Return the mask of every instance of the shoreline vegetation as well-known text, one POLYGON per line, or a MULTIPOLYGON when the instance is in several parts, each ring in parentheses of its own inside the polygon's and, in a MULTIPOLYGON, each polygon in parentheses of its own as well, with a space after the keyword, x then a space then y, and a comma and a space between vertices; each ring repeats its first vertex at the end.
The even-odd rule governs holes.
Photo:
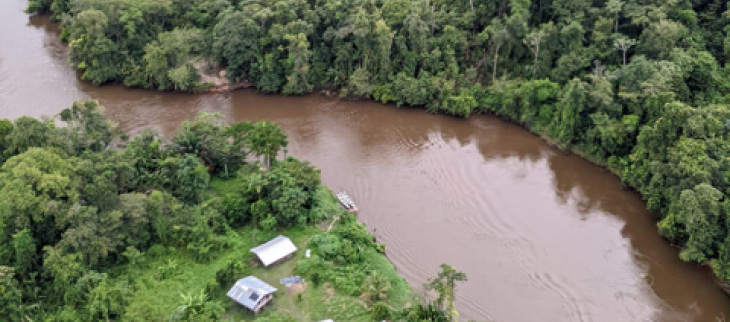
POLYGON ((465 117, 485 112, 518 123, 562 149, 573 151, 619 175, 624 185, 641 193, 650 211, 659 214, 658 230, 669 242, 680 247, 680 259, 711 267, 722 288, 730 292, 730 108, 730 8, 725 0, 645 0, 641 1, 605 0, 589 2, 578 0, 474 0, 458 2, 439 0, 289 0, 285 1, 201 0, 185 1, 103 0, 29 0, 28 13, 49 14, 62 25, 61 38, 69 43, 69 61, 82 77, 98 85, 117 81, 127 86, 193 92, 201 79, 193 63, 202 59, 221 70, 233 85, 245 81, 261 92, 300 95, 322 87, 348 98, 372 99, 379 102, 424 107, 427 111, 465 117))
POLYGON ((0 121, 0 243, 0 316, 11 321, 260 321, 277 322, 318 321, 329 318, 339 321, 455 321, 459 315, 454 308, 454 288, 467 277, 449 265, 442 265, 440 273, 425 285, 426 296, 435 295, 435 300, 420 299, 384 255, 385 247, 349 212, 342 208, 333 194, 321 181, 319 169, 292 157, 276 158, 287 147, 287 138, 277 125, 269 122, 226 124, 221 114, 201 112, 195 120, 185 121, 169 141, 149 129, 130 139, 103 115, 103 108, 94 101, 77 102, 52 119, 39 120, 28 117, 0 121), (279 289, 261 314, 254 315, 224 295, 236 280, 252 274, 279 289), (264 268, 248 250, 280 234, 289 236, 299 249, 292 258, 264 268), (303 277, 304 282, 289 287, 281 285, 279 279, 295 275, 303 277))

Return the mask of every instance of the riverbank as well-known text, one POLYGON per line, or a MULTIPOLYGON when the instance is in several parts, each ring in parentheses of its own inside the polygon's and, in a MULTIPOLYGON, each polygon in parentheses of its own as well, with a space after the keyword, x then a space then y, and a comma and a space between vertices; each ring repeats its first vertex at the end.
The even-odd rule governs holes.
MULTIPOLYGON (((249 225, 217 237, 226 241, 226 248, 216 252, 208 261, 202 262, 194 258, 187 249, 154 247, 132 264, 120 269, 125 272, 115 279, 119 281, 133 280, 137 289, 130 298, 124 319, 131 321, 158 321, 168 319, 184 302, 182 296, 204 292, 214 301, 219 301, 226 308, 221 321, 250 321, 269 318, 273 321, 319 321, 329 318, 338 321, 368 322, 372 320, 369 303, 363 298, 360 284, 364 282, 355 272, 360 271, 385 277, 389 285, 386 304, 395 311, 420 302, 403 277, 399 275, 381 252, 369 251, 361 263, 330 268, 336 270, 348 269, 351 280, 340 280, 346 276, 320 267, 314 279, 306 266, 312 264, 304 255, 306 250, 311 249, 310 240, 325 237, 330 233, 324 224, 265 232, 249 225), (244 276, 235 275, 228 281, 220 281, 220 275, 231 261, 238 261, 244 264, 243 274, 255 276, 278 289, 272 302, 259 314, 255 315, 227 297, 226 293, 235 280, 244 276), (294 256, 281 263, 268 267, 262 267, 251 255, 248 250, 280 234, 290 237, 298 249, 294 256), (291 289, 280 284, 279 279, 300 274, 306 280, 291 289), (327 276, 341 276, 331 280, 327 276)), ((211 182, 211 196, 224 197, 240 188, 241 181, 237 178, 224 179, 216 178, 211 182)), ((334 216, 346 216, 329 189, 320 185, 320 206, 332 212, 334 216)), ((347 229, 346 225, 360 225, 351 221, 335 223, 333 230, 347 229)), ((314 257, 320 256, 314 251, 314 257)))
POLYGON ((0 160, 0 212, 0 249, 17 251, 0 253, 0 285, 3 291, 0 314, 13 321, 56 319, 63 321, 234 321, 273 318, 277 321, 318 321, 329 318, 346 321, 380 320, 410 314, 409 304, 422 304, 384 255, 384 245, 376 243, 373 235, 338 203, 332 192, 321 183, 320 171, 308 163, 292 157, 271 161, 287 144, 286 136, 277 125, 267 122, 227 124, 219 113, 200 113, 196 120, 184 123, 170 142, 149 131, 130 139, 102 114, 103 108, 95 101, 79 101, 53 118, 68 125, 58 129, 51 119, 0 120, 0 145, 4 158, 0 160), (265 314, 253 315, 225 297, 227 292, 239 279, 252 275, 281 288, 265 314), (281 234, 291 237, 300 249, 291 259, 266 268, 248 251, 281 234), (281 286, 280 279, 300 275, 304 280, 290 287, 281 286), (266 169, 257 161, 246 161, 253 153, 265 159, 266 169), (42 133, 44 138, 29 143, 24 138, 42 133), (27 207, 20 204, 53 205, 50 211, 45 207, 27 207), (40 291, 55 294, 42 298, 33 295, 40 291), (40 271, 49 276, 39 280, 40 271))
MULTIPOLYGON (((538 137, 545 143, 561 151, 566 154, 573 154, 608 172, 621 181, 622 189, 630 192, 639 194, 646 207, 646 197, 635 187, 626 182, 622 177, 622 170, 617 164, 588 152, 588 148, 584 145, 568 145, 560 144, 559 141, 550 136, 546 131, 539 131, 529 125, 511 118, 495 114, 494 111, 487 108, 478 108, 482 112, 472 115, 475 117, 481 115, 496 117, 506 122, 516 125, 538 137)), ((730 284, 718 277, 712 263, 708 262, 704 264, 689 264, 702 267, 702 271, 708 271, 712 276, 714 283, 727 294, 730 295, 730 284)), ((664 241, 673 248, 683 252, 686 248, 668 239, 663 236, 664 241)), ((661 220, 662 216, 653 212, 648 214, 651 220, 656 224, 661 220)), ((333 93, 331 90, 321 90, 318 95, 333 99, 333 93)), ((377 104, 383 105, 389 108, 401 108, 390 104, 383 104, 370 100, 377 104)), ((444 117, 463 118, 459 116, 455 116, 444 113, 437 113, 444 117)), ((425 112, 433 114, 433 111, 428 111, 423 107, 410 107, 410 108, 423 110, 425 112)), ((341 100, 343 98, 334 98, 341 100)))
MULTIPOLYGON (((299 250, 296 255, 282 263, 266 268, 258 266, 246 271, 278 289, 272 302, 264 308, 260 314, 256 315, 229 299, 225 294, 235 281, 231 281, 228 285, 210 285, 216 283, 216 272, 223 269, 231 258, 249 259, 248 250, 266 240, 272 235, 249 228, 245 228, 232 233, 225 237, 239 239, 234 249, 217 254, 209 263, 198 263, 182 250, 165 250, 163 254, 150 255, 150 260, 141 263, 140 269, 129 270, 128 276, 137 276, 140 286, 131 299, 127 310, 133 313, 124 318, 133 321, 154 321, 163 320, 171 316, 182 303, 180 295, 197 294, 196 290, 210 290, 209 297, 224 304, 225 310, 222 321, 252 321, 257 318, 278 317, 289 317, 293 321, 318 321, 329 318, 339 321, 372 321, 368 305, 359 297, 339 292, 328 282, 317 285, 307 278, 303 284, 296 285, 302 290, 291 290, 280 284, 279 279, 297 274, 295 270, 308 246, 307 242, 313 237, 323 233, 320 228, 294 229, 276 232, 291 238, 299 250), (155 268, 173 265, 177 267, 174 276, 161 280, 157 277, 159 273, 155 268), (140 312, 145 312, 143 317, 140 312)), ((395 286, 389 295, 388 305, 394 308, 402 308, 415 300, 405 281, 393 270, 392 266, 383 256, 372 258, 375 269, 370 270, 386 276, 395 286)))

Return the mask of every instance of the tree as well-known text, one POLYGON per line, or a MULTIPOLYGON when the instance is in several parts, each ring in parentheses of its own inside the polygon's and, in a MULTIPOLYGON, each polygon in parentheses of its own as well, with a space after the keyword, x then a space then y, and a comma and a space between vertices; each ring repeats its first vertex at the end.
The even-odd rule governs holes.
POLYGON ((147 44, 144 49, 145 53, 143 60, 145 64, 145 72, 152 84, 156 84, 160 90, 173 89, 185 91, 192 90, 195 86, 198 79, 198 74, 191 62, 200 55, 203 50, 204 43, 202 31, 195 29, 176 29, 169 32, 160 33, 157 41, 147 44))
POLYGON ((277 125, 266 121, 254 123, 245 139, 246 144, 252 153, 258 157, 263 157, 265 170, 269 168, 272 162, 276 157, 280 150, 285 149, 288 143, 286 136, 277 125))
POLYGON ((285 35, 284 37, 289 43, 288 49, 289 55, 287 62, 292 73, 287 77, 287 82, 281 91, 285 94, 302 94, 310 92, 314 86, 310 83, 309 76, 311 51, 309 48, 310 44, 304 32, 294 35, 285 35))
POLYGON ((221 302, 210 300, 209 296, 204 292, 202 291, 196 294, 193 293, 181 294, 182 303, 175 311, 172 317, 172 321, 216 321, 220 319, 225 310, 221 302))
POLYGON ((73 178, 73 164, 68 160, 52 152, 38 148, 32 148, 22 154, 10 158, 0 169, 0 193, 5 197, 0 200, 0 220, 3 224, 0 239, 3 243, 8 243, 18 231, 28 229, 29 236, 24 233, 16 236, 22 241, 23 248, 27 249, 30 243, 37 243, 37 250, 44 245, 55 244, 59 239, 60 228, 57 223, 55 217, 66 212, 70 205, 79 200, 78 188, 77 183, 73 178))
POLYGON ((38 262, 38 248, 29 228, 26 228, 12 235, 12 245, 15 251, 15 257, 14 265, 15 269, 19 271, 22 277, 29 277, 37 270, 38 262))
POLYGON ((687 28, 685 26, 678 22, 666 19, 661 19, 660 21, 650 24, 648 28, 642 33, 639 49, 653 57, 664 59, 668 58, 671 52, 683 38, 685 38, 688 32, 687 28))
POLYGON ((365 297, 370 305, 387 300, 389 291, 391 290, 391 286, 389 282, 385 277, 381 275, 376 272, 372 272, 365 280, 361 288, 361 292, 363 293, 363 297, 365 297))
POLYGON ((527 36, 523 41, 533 54, 534 58, 532 69, 533 78, 536 75, 538 67, 538 60, 540 57, 540 52, 541 46, 545 40, 549 35, 550 30, 555 28, 550 23, 543 26, 538 30, 533 31, 527 35, 527 36))
POLYGON ((162 188, 168 179, 163 172, 162 164, 164 160, 171 156, 172 152, 164 143, 162 139, 156 132, 149 130, 144 130, 128 144, 123 153, 124 157, 130 160, 131 165, 136 173, 137 186, 147 191, 162 188))
POLYGON ((705 264, 710 258, 716 257, 721 244, 724 241, 722 237, 723 229, 721 224, 723 215, 721 202, 723 194, 709 184, 701 184, 682 192, 679 199, 670 206, 669 216, 665 217, 659 224, 660 232, 670 238, 684 242, 685 248, 681 251, 680 256, 684 261, 694 261, 705 264))
POLYGON ((426 285, 426 289, 435 291, 437 294, 437 298, 434 304, 441 311, 446 313, 448 320, 453 321, 458 319, 458 313, 455 308, 454 304, 455 296, 455 291, 457 282, 462 282, 466 281, 466 275, 462 272, 458 271, 453 267, 446 264, 441 264, 441 270, 436 277, 430 280, 426 285))
POLYGON ((614 39, 614 46, 615 50, 623 52, 622 53, 623 63, 624 67, 627 63, 627 51, 637 43, 636 40, 628 38, 623 37, 619 37, 619 38, 614 39))
POLYGON ((249 76, 256 76, 256 68, 263 56, 259 40, 263 35, 261 30, 262 26, 252 19, 253 17, 239 11, 225 13, 213 29, 213 38, 212 49, 214 59, 227 68, 227 75, 230 80, 237 82, 242 80, 249 76))
POLYGON ((497 77, 499 57, 500 49, 505 43, 508 39, 510 35, 506 25, 503 25, 495 20, 487 29, 491 36, 489 37, 492 41, 494 50, 492 61, 492 81, 494 82, 497 77))
POLYGON ((14 277, 14 268, 7 266, 0 266, 0 315, 1 315, 13 321, 31 321, 28 310, 32 309, 23 303, 22 295, 22 291, 17 281, 14 277))
POLYGON ((56 128, 52 122, 43 122, 36 119, 24 116, 17 119, 11 129, 7 124, 4 128, 5 134, 3 138, 4 144, 3 156, 7 159, 11 157, 22 153, 33 147, 50 147, 57 146, 56 128))
POLYGON ((8 150, 8 146, 7 139, 10 134, 14 131, 14 127, 12 122, 8 120, 4 119, 0 119, 0 164, 2 164, 5 160, 6 151, 8 150))
POLYGON ((165 188, 182 201, 189 204, 194 204, 201 201, 203 191, 208 187, 210 177, 205 166, 199 160, 196 156, 188 154, 178 157, 170 157, 164 160, 161 166, 163 168, 162 172, 164 177, 168 178, 165 188))
POLYGON ((196 117, 194 121, 185 121, 178 129, 172 141, 177 145, 178 152, 193 154, 197 156, 215 173, 222 171, 226 173, 236 171, 238 167, 245 162, 246 154, 244 150, 242 137, 248 135, 249 127, 243 128, 230 127, 225 123, 224 116, 219 113, 209 113, 201 112, 196 117))
POLYGON ((110 23, 108 18, 104 12, 94 9, 90 9, 79 13, 75 16, 68 28, 68 32, 70 40, 69 45, 69 59, 72 65, 82 71, 82 78, 88 80, 97 85, 119 78, 119 68, 120 62, 124 59, 120 56, 122 52, 116 43, 107 36, 106 31, 110 23))
POLYGON ((93 320, 100 320, 109 321, 118 319, 122 317, 125 311, 126 306, 132 293, 132 291, 126 283, 122 282, 113 283, 110 280, 105 273, 98 283, 88 295, 89 299, 86 308, 89 318, 93 320))
POLYGON ((606 2, 606 8, 610 13, 614 14, 615 25, 614 29, 614 33, 618 33, 618 31, 620 15, 622 11, 625 4, 625 2, 620 0, 610 0, 606 2))
POLYGON ((111 143, 121 135, 115 124, 104 116, 104 108, 96 101, 78 101, 73 103, 71 109, 65 109, 59 114, 60 120, 66 124, 65 128, 59 129, 64 136, 68 138, 67 142, 71 145, 70 151, 75 154, 81 154, 82 151, 89 150, 97 152, 105 150, 111 143))
POLYGON ((49 300, 58 303, 78 303, 83 301, 83 292, 76 285, 78 281, 87 271, 86 267, 82 264, 82 258, 81 254, 75 253, 66 254, 58 248, 48 245, 43 248, 44 256, 43 268, 52 279, 49 289, 53 291, 50 292, 49 300))

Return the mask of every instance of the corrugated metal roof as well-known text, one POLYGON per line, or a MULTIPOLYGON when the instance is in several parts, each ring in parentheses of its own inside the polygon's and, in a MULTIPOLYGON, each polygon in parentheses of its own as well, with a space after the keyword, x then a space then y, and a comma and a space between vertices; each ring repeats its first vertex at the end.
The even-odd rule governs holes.
POLYGON ((267 266, 293 253, 298 249, 296 247, 288 237, 287 237, 281 235, 263 244, 251 249, 252 253, 256 254, 264 265, 267 266))
POLYGON ((234 286, 228 291, 227 296, 250 310, 254 310, 257 305, 262 298, 267 295, 276 292, 277 289, 253 276, 248 276, 238 280, 234 286))

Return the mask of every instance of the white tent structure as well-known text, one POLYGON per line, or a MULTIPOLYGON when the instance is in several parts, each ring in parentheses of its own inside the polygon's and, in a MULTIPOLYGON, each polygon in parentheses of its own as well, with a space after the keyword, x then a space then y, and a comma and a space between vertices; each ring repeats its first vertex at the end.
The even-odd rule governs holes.
POLYGON ((289 238, 281 235, 263 244, 251 249, 251 252, 256 255, 265 267, 266 267, 285 259, 292 255, 297 249, 296 247, 289 238))

